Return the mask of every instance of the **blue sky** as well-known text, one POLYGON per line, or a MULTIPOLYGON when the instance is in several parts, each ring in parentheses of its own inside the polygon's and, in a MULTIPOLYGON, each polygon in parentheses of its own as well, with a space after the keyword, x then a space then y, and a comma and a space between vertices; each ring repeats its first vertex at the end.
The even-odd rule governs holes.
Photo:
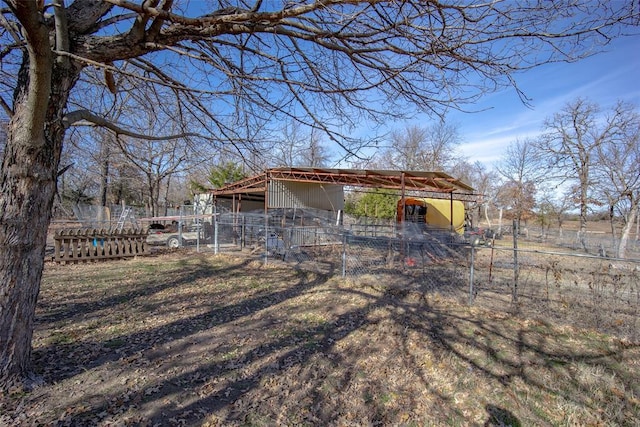
MULTIPOLYGON (((541 131, 544 119, 561 110, 563 106, 579 97, 584 97, 606 109, 619 100, 629 101, 640 107, 640 36, 618 38, 605 47, 603 52, 574 63, 560 63, 550 64, 533 69, 515 76, 521 90, 530 98, 529 106, 523 104, 513 88, 486 95, 476 105, 464 107, 480 112, 474 113, 451 112, 447 117, 447 121, 457 126, 463 141, 459 148, 462 155, 472 162, 479 161, 490 167, 499 160, 509 143, 538 135, 541 131)), ((425 116, 415 120, 390 124, 382 127, 384 131, 403 130, 409 125, 427 125, 434 120, 425 116)), ((187 3, 191 17, 210 11, 210 3, 198 0, 187 3)), ((372 127, 364 124, 356 133, 368 133, 372 127)))
POLYGON ((636 104, 640 109, 640 36, 615 39, 603 52, 575 63, 565 63, 549 64, 515 76, 521 88, 531 100, 531 107, 525 106, 520 100, 515 90, 509 89, 486 96, 475 106, 476 110, 489 110, 476 113, 463 113, 457 112, 449 114, 447 121, 456 124, 464 140, 459 148, 461 153, 473 162, 480 161, 489 167, 499 160, 509 142, 535 136, 540 133, 544 120, 562 109, 567 103, 579 97, 584 97, 606 109, 614 105, 619 99, 636 104))

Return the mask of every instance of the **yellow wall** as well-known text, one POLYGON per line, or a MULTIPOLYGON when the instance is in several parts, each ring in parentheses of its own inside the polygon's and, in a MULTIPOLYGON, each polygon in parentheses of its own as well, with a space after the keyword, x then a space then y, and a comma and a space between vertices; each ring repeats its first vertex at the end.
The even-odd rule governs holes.
MULTIPOLYGON (((452 224, 456 232, 460 234, 464 233, 465 217, 465 210, 463 202, 458 200, 454 200, 425 198, 415 198, 409 197, 405 199, 405 205, 422 205, 427 207, 427 212, 425 221, 428 226, 440 228, 450 228, 452 224), (451 209, 453 206, 453 222, 451 219, 451 209)), ((398 219, 399 221, 403 214, 402 207, 402 199, 398 203, 398 219)))

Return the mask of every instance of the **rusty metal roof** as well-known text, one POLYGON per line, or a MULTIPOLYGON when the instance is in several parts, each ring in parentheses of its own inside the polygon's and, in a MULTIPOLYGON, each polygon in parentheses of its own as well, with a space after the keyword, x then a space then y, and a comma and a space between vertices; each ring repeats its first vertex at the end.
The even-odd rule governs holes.
POLYGON ((298 167, 284 167, 268 169, 259 174, 210 191, 215 196, 228 196, 236 194, 258 194, 266 192, 268 180, 279 180, 299 182, 336 184, 346 186, 394 189, 409 191, 414 190, 448 194, 455 193, 469 194, 475 192, 472 187, 443 172, 382 170, 342 169, 298 167))

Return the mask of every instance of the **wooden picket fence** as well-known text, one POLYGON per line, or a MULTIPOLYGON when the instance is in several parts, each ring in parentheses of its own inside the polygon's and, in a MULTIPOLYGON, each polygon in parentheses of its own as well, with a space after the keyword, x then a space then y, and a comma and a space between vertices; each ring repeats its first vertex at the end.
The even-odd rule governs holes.
POLYGON ((147 234, 146 230, 130 230, 114 231, 93 229, 63 229, 56 232, 54 236, 54 253, 53 260, 60 263, 73 263, 125 258, 148 254, 149 247, 146 241, 147 234))

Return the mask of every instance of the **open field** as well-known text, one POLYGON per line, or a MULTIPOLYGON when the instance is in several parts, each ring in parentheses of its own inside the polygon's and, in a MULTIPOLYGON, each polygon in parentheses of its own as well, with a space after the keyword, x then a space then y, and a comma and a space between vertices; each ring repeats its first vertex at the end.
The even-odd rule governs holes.
POLYGON ((338 275, 304 272, 276 262, 266 265, 257 259, 178 251, 157 256, 84 265, 46 265, 34 334, 34 365, 45 384, 31 392, 17 390, 1 399, 0 425, 22 426, 151 425, 228 426, 320 425, 325 426, 394 425, 640 425, 640 344, 587 330, 514 316, 507 312, 467 306, 462 297, 466 283, 442 283, 439 289, 417 282, 398 284, 368 276, 356 281, 339 279, 338 275))

